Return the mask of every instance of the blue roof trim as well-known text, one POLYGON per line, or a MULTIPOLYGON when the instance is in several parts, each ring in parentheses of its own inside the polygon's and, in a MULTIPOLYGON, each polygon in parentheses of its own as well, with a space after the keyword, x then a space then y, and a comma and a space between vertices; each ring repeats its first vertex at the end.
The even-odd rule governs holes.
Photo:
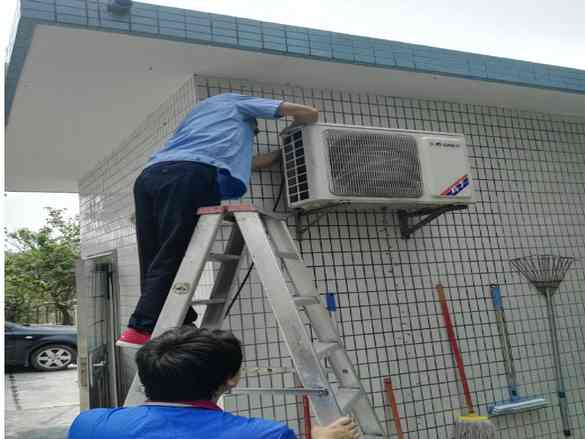
POLYGON ((9 65, 6 84, 6 113, 8 117, 18 81, 30 42, 35 24, 39 23, 67 26, 212 45, 245 50, 385 68, 458 77, 555 90, 572 93, 585 93, 585 71, 476 54, 330 32, 241 18, 141 3, 135 3, 129 15, 122 17, 114 15, 107 9, 107 0, 21 0, 21 19, 18 25, 18 32, 9 65))

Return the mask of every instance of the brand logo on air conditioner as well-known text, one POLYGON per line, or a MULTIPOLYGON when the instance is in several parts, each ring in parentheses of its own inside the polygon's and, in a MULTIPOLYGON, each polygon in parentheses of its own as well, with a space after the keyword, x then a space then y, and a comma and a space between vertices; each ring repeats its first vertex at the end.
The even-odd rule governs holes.
POLYGON ((468 175, 464 175, 458 179, 441 193, 441 196, 451 197, 455 196, 465 189, 470 183, 468 175))
POLYGON ((430 143, 430 146, 440 147, 451 148, 460 148, 461 146, 460 144, 451 142, 443 141, 434 141, 432 140, 428 143, 430 143))

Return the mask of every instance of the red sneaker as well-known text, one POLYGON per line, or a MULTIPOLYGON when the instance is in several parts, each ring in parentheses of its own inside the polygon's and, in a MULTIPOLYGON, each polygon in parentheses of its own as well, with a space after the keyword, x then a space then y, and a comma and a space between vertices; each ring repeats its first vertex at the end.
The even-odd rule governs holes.
POLYGON ((127 328, 121 335, 116 342, 116 346, 124 347, 139 348, 151 339, 151 335, 145 332, 142 332, 132 328, 127 328))

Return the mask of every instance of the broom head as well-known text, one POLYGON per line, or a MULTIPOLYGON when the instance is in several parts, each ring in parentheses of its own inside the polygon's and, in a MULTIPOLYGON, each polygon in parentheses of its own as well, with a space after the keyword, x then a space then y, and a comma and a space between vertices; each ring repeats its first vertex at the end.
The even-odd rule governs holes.
POLYGON ((460 416, 455 425, 455 430, 454 439, 494 439, 496 435, 496 429, 494 425, 487 416, 479 416, 475 414, 468 414, 470 415, 460 416))
POLYGON ((546 407, 549 405, 546 399, 542 398, 535 398, 517 397, 511 400, 499 402, 487 408, 490 416, 495 416, 511 414, 534 410, 546 407))

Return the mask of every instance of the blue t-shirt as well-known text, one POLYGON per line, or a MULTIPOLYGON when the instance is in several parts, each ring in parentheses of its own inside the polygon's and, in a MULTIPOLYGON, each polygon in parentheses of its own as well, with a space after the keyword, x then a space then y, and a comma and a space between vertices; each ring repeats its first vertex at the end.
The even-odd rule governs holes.
POLYGON ((68 439, 296 439, 296 434, 285 425, 272 421, 250 418, 239 417, 226 412, 188 407, 173 407, 153 405, 144 405, 135 407, 107 409, 95 409, 83 412, 75 419, 69 430, 68 439))
POLYGON ((250 179, 254 131, 257 126, 256 118, 276 119, 282 116, 278 110, 283 101, 259 98, 232 93, 228 93, 210 97, 195 106, 160 150, 151 156, 148 165, 168 161, 192 161, 205 163, 218 167, 218 182, 222 199, 232 199, 241 197, 246 191, 250 179))

